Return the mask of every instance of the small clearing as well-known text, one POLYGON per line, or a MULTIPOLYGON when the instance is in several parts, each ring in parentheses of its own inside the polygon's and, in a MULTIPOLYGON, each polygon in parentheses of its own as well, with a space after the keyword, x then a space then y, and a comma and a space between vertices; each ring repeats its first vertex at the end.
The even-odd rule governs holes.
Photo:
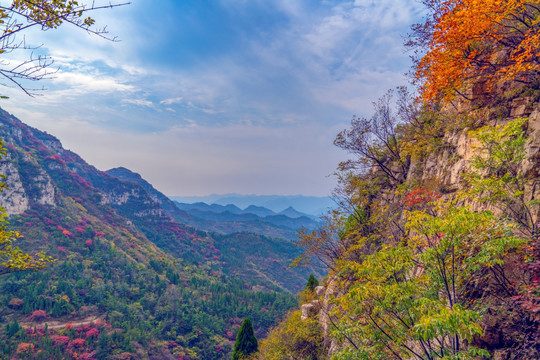
POLYGON ((40 327, 38 328, 44 327, 47 323, 48 329, 55 330, 60 329, 65 327, 65 325, 69 323, 73 325, 74 327, 81 326, 95 322, 99 320, 103 320, 103 316, 93 315, 94 316, 89 316, 85 318, 77 320, 77 319, 69 321, 59 321, 55 320, 51 321, 46 321, 46 320, 38 322, 23 322, 19 323, 21 327, 27 328, 30 327, 40 327))

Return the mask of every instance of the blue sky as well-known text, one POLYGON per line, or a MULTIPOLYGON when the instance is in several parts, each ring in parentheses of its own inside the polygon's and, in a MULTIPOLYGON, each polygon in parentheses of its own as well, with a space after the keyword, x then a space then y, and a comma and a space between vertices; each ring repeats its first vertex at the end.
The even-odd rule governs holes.
POLYGON ((353 115, 370 115, 372 103, 388 89, 406 83, 405 73, 411 64, 402 44, 410 25, 420 20, 423 8, 416 0, 366 0, 344 1, 286 0, 133 0, 131 5, 97 13, 94 17, 122 40, 114 44, 68 27, 46 32, 32 31, 25 36, 28 42, 43 46, 40 50, 54 57, 59 70, 55 77, 38 84, 47 88, 40 97, 30 98, 15 89, 2 88, 2 92, 11 97, 0 105, 25 122, 58 137, 64 145, 101 170, 122 165, 139 173, 167 195, 201 195, 213 193, 232 193, 329 195, 335 185, 334 169, 347 155, 331 144, 337 132, 346 127, 353 115))

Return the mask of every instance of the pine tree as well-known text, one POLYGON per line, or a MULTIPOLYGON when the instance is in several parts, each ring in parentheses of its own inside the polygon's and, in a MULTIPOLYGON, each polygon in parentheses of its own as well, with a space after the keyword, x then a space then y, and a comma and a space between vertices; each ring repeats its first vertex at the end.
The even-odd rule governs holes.
POLYGON ((234 347, 233 351, 232 360, 238 360, 243 359, 252 354, 258 352, 258 343, 257 339, 254 334, 253 326, 249 318, 246 318, 243 323, 238 333, 236 341, 234 347))
POLYGON ((319 283, 317 279, 315 278, 313 274, 311 274, 309 278, 306 286, 306 290, 308 290, 312 292, 314 291, 315 287, 319 286, 319 283))

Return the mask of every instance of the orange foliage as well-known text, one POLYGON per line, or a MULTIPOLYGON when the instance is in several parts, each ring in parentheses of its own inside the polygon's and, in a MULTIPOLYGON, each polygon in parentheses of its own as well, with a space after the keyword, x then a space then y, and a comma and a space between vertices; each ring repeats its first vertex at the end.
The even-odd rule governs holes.
POLYGON ((423 82, 421 89, 422 96, 425 101, 448 100, 465 88, 473 81, 479 79, 486 82, 488 89, 499 80, 515 80, 523 82, 531 82, 540 69, 540 0, 423 0, 432 12, 425 23, 413 26, 414 33, 408 45, 421 47, 426 53, 416 61, 415 77, 423 82))
POLYGON ((23 343, 25 342, 21 343, 17 346, 17 350, 16 350, 18 354, 24 353, 28 353, 33 352, 35 347, 34 344, 28 343, 23 343))

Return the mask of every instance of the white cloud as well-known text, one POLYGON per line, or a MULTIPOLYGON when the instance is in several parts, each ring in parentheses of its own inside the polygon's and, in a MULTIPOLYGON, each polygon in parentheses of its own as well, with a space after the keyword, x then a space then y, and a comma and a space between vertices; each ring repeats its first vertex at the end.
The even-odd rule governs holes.
POLYGON ((160 101, 160 104, 163 104, 168 105, 181 103, 183 101, 183 97, 176 97, 174 98, 170 98, 160 101))
POLYGON ((134 104, 134 105, 146 107, 153 108, 155 107, 153 102, 148 100, 142 99, 123 99, 122 102, 130 104, 134 104))
POLYGON ((135 86, 122 83, 117 79, 99 74, 88 74, 73 72, 60 71, 53 76, 55 77, 51 80, 56 83, 63 83, 73 88, 87 92, 98 92, 102 93, 119 92, 131 92, 135 90, 135 86))

